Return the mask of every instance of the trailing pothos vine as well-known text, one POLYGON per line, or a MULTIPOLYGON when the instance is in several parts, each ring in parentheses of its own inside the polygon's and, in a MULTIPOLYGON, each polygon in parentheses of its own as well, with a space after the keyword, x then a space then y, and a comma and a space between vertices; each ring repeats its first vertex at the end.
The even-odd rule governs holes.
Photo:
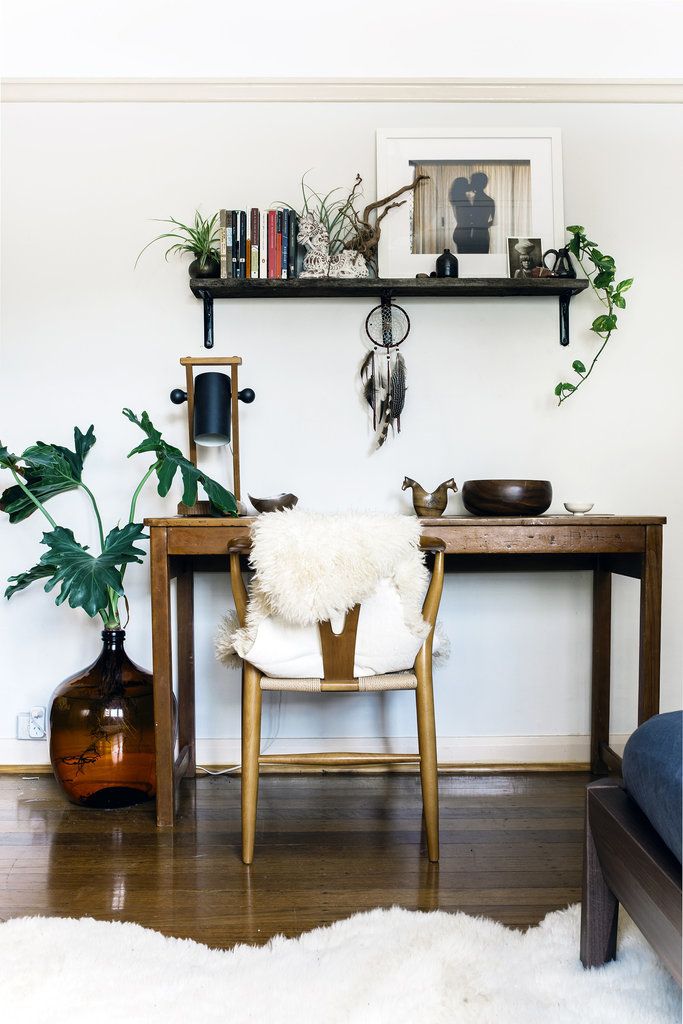
POLYGON ((581 360, 575 360, 572 364, 573 369, 580 379, 574 384, 567 382, 559 382, 554 390, 559 406, 575 393, 590 376, 599 358, 617 327, 617 314, 614 309, 623 309, 627 306, 624 294, 632 285, 633 278, 624 279, 615 286, 616 270, 614 258, 601 252, 594 241, 588 239, 583 226, 573 225, 566 228, 573 235, 567 247, 571 253, 578 261, 599 301, 606 307, 606 311, 594 319, 591 328, 601 341, 600 347, 587 368, 581 360))

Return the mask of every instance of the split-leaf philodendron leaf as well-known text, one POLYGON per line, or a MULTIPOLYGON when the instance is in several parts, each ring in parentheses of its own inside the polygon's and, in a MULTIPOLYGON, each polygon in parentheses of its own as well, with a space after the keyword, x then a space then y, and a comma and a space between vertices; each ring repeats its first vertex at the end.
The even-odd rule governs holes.
POLYGON ((157 462, 158 494, 163 497, 168 493, 177 471, 180 470, 184 486, 182 498, 183 503, 189 506, 193 505, 197 499, 198 483, 202 486, 210 501, 213 515, 237 515, 237 507, 234 495, 221 485, 206 475, 184 456, 180 450, 165 442, 145 411, 138 417, 129 409, 124 409, 123 414, 143 430, 148 437, 129 453, 129 457, 137 453, 155 453, 157 462))
MULTIPOLYGON (((39 442, 27 448, 21 456, 10 455, 5 448, 0 448, 0 464, 6 468, 13 468, 23 479, 26 486, 43 505, 50 499, 80 486, 85 457, 96 441, 92 424, 84 435, 78 427, 74 429, 74 451, 58 445, 39 442)), ((19 485, 12 485, 0 497, 0 509, 7 513, 11 523, 21 522, 37 511, 37 506, 19 485)))
POLYGON ((142 562, 145 551, 134 546, 136 542, 146 539, 143 524, 129 523, 122 528, 116 527, 106 536, 102 553, 95 556, 90 553, 87 547, 79 544, 70 529, 59 527, 43 535, 42 541, 49 549, 41 558, 40 563, 27 572, 10 579, 15 585, 7 589, 5 596, 9 598, 35 580, 49 577, 44 589, 49 592, 59 585, 60 589, 55 601, 59 605, 66 600, 71 608, 83 608, 91 618, 107 606, 110 589, 120 596, 124 596, 120 567, 131 562, 142 562))

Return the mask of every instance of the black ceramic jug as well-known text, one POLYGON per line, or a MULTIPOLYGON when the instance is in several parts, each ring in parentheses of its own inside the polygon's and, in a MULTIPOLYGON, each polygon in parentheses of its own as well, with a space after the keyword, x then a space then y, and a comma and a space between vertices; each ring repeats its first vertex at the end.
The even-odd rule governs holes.
POLYGON ((445 249, 442 255, 437 258, 436 263, 436 276, 439 278, 458 278, 458 260, 456 256, 451 253, 449 249, 445 249))

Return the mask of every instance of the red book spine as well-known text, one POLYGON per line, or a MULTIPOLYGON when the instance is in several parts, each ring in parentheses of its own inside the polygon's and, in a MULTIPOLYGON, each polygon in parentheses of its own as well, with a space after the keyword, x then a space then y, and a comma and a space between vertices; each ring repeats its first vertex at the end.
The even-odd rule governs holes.
POLYGON ((268 210, 268 237, 267 241, 268 247, 268 278, 272 278, 276 276, 275 272, 276 266, 276 210, 268 210))

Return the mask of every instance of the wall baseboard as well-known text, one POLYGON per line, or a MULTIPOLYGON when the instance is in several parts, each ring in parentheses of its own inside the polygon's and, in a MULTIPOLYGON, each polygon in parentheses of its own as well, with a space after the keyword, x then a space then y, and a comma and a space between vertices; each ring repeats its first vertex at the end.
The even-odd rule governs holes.
MULTIPOLYGON (((438 742, 439 764, 443 770, 464 770, 480 768, 502 771, 516 766, 528 770, 547 769, 551 766, 584 767, 589 761, 589 736, 552 736, 441 737, 438 742)), ((410 752, 416 749, 416 737, 371 738, 335 737, 322 740, 306 738, 281 739, 268 748, 268 753, 328 752, 338 750, 359 750, 365 752, 410 752)), ((37 770, 49 764, 47 743, 0 738, 0 769, 7 771, 16 769, 37 770)), ((197 740, 197 762, 207 766, 231 766, 240 762, 240 742, 238 738, 201 739, 197 740)), ((611 737, 612 747, 620 753, 629 734, 618 734, 611 737)))
POLYGON ((2 81, 2 102, 65 103, 124 102, 221 103, 269 102, 340 103, 501 103, 683 103, 683 79, 640 80, 520 79, 455 79, 445 78, 411 79, 256 78, 252 79, 54 78, 10 78, 2 81))

